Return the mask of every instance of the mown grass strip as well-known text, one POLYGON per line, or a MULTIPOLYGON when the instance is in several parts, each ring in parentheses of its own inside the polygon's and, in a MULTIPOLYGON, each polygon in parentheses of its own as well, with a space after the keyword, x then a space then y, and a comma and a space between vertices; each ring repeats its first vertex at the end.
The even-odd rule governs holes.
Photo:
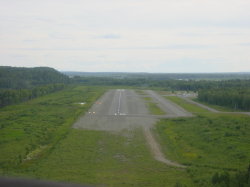
POLYGON ((165 112, 154 102, 153 101, 151 97, 143 97, 146 102, 146 104, 151 114, 156 115, 163 115, 167 113, 165 112))

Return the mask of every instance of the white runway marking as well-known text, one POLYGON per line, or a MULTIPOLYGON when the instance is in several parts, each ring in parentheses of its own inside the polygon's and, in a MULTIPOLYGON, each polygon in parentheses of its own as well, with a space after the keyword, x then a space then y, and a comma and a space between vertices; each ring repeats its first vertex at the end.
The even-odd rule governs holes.
POLYGON ((118 109, 118 113, 120 113, 121 102, 121 98, 122 92, 120 92, 119 98, 118 109))
POLYGON ((117 90, 120 92, 119 97, 118 103, 117 114, 120 115, 121 108, 121 104, 122 92, 124 90, 117 90))

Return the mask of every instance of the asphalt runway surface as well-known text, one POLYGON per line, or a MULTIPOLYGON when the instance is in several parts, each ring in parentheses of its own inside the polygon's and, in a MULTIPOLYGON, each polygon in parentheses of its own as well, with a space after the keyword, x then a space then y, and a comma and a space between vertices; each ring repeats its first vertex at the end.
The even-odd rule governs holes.
POLYGON ((87 113, 76 122, 73 126, 75 128, 80 128, 97 130, 112 131, 120 131, 124 129, 128 129, 128 130, 140 127, 151 127, 157 120, 157 118, 149 114, 149 112, 146 106, 144 101, 136 92, 132 90, 127 90, 119 89, 117 90, 111 90, 107 92, 97 101, 95 103, 87 113))

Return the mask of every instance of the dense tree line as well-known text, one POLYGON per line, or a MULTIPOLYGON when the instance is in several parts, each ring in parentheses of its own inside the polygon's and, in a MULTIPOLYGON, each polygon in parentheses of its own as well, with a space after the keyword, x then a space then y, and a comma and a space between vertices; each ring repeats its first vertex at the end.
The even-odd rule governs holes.
POLYGON ((249 110, 250 108, 250 89, 242 89, 228 88, 226 89, 217 89, 203 90, 199 91, 198 98, 201 101, 206 102, 212 104, 229 107, 231 108, 238 109, 249 110))
POLYGON ((0 88, 7 89, 18 89, 31 88, 37 86, 45 85, 48 84, 63 83, 67 83, 70 81, 68 77, 52 68, 46 67, 26 68, 21 68, 4 66, 0 66, 0 88))
POLYGON ((250 73, 136 73, 116 72, 63 72, 67 75, 71 77, 79 76, 82 77, 98 77, 107 78, 128 79, 141 79, 162 80, 219 80, 240 79, 250 79, 250 73))
POLYGON ((148 87, 159 87, 163 89, 170 90, 176 90, 197 91, 207 89, 215 89, 236 88, 250 88, 250 81, 248 80, 239 80, 241 79, 231 80, 212 81, 204 80, 157 80, 142 78, 122 78, 122 79, 106 77, 84 77, 76 76, 72 78, 71 77, 72 82, 87 85, 104 85, 113 86, 120 85, 127 86, 148 87))
POLYGON ((0 66, 0 107, 7 106, 7 105, 19 103, 25 101, 50 93, 63 89, 65 87, 65 83, 69 83, 70 79, 65 75, 59 72, 52 68, 45 67, 29 68, 22 68, 12 67, 0 66))
POLYGON ((41 86, 30 89, 12 89, 0 90, 0 107, 6 106, 8 105, 15 104, 35 98, 41 96, 57 91, 62 90, 65 86, 65 84, 51 84, 49 85, 41 86))

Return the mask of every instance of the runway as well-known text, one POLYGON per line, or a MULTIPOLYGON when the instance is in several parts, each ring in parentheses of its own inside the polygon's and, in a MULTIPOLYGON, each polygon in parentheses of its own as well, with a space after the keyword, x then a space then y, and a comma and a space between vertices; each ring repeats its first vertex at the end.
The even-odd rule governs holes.
POLYGON ((80 117, 77 121, 73 126, 75 128, 80 128, 97 130, 112 131, 120 131, 124 129, 132 129, 140 127, 150 128, 156 123, 158 119, 165 118, 188 117, 193 115, 182 108, 168 100, 159 95, 155 92, 150 90, 144 92, 155 101, 160 108, 166 112, 166 115, 151 115, 147 107, 146 108, 145 100, 141 97, 146 97, 138 94, 133 90, 119 89, 114 90, 110 90, 103 95, 91 108, 84 116, 80 117))
POLYGON ((120 131, 124 129, 128 129, 128 130, 140 127, 150 127, 157 122, 157 116, 150 115, 144 101, 135 91, 131 90, 118 89, 116 90, 111 90, 105 93, 104 96, 99 99, 83 117, 79 118, 77 122, 72 126, 75 128, 80 128, 97 130, 112 131, 120 131))

